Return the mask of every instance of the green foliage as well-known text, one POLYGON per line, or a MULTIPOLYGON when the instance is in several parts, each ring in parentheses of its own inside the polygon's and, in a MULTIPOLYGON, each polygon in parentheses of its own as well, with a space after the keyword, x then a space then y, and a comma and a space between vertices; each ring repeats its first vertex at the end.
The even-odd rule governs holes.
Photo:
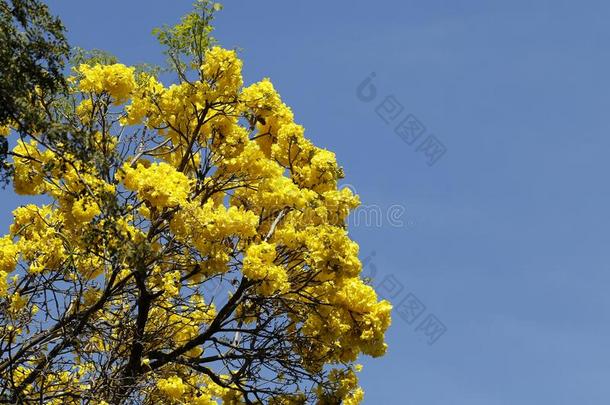
POLYGON ((54 93, 65 89, 65 83, 62 72, 69 50, 64 34, 64 28, 60 20, 51 15, 46 5, 37 0, 0 0, 0 81, 0 125, 11 123, 25 129, 37 124, 36 119, 40 117, 30 111, 36 106, 36 94, 54 93))
MULTIPOLYGON (((62 72, 69 50, 64 34, 64 28, 60 20, 50 14, 47 6, 36 0, 0 0, 0 62, 0 123, 0 127, 9 124, 20 132, 47 131, 49 119, 40 108, 40 101, 45 95, 65 92, 65 82, 62 72)), ((8 145, 3 138, 0 142, 0 182, 5 185, 11 176, 11 167, 6 163, 8 145)))
POLYGON ((90 65, 92 66, 98 64, 107 65, 111 64, 118 63, 118 58, 108 52, 101 50, 95 49, 91 50, 87 50, 79 47, 75 47, 71 55, 70 61, 70 65, 75 67, 84 64, 90 65))
POLYGON ((222 4, 208 0, 197 0, 194 4, 194 10, 182 18, 180 23, 173 26, 164 25, 163 27, 154 29, 153 33, 161 44, 165 46, 165 50, 171 69, 177 71, 183 80, 187 68, 196 69, 203 63, 203 57, 205 50, 209 48, 217 42, 211 35, 213 28, 211 24, 214 18, 214 13, 222 9, 222 4))

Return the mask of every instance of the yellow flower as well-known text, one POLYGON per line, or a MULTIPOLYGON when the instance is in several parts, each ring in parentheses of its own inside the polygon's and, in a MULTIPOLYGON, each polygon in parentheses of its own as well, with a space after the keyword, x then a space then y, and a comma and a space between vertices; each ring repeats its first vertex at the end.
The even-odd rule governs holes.
POLYGON ((94 106, 92 98, 87 98, 82 100, 80 104, 76 107, 76 113, 79 118, 83 124, 89 124, 92 118, 94 106))
POLYGON ((7 294, 8 290, 8 285, 7 278, 8 274, 4 271, 0 271, 0 298, 5 298, 7 294))
POLYGON ((1 238, 0 239, 0 271, 5 273, 9 273, 13 271, 17 264, 17 256, 19 252, 18 246, 14 244, 11 237, 7 235, 1 238))
MULTIPOLYGON (((166 89, 160 84, 155 77, 145 73, 141 74, 136 87, 133 92, 132 103, 125 108, 127 115, 121 119, 121 125, 133 125, 140 124, 148 116, 156 116, 154 112, 158 112, 156 102, 166 89)), ((158 116, 157 120, 153 120, 150 124, 153 126, 158 123, 158 116)))
POLYGON ((14 156, 14 173, 13 184, 16 193, 24 195, 35 195, 43 193, 45 190, 43 164, 49 161, 53 156, 51 151, 41 152, 38 147, 38 144, 34 139, 27 143, 19 139, 13 150, 14 156))
POLYGON ((134 68, 119 64, 103 65, 97 64, 93 66, 82 64, 75 70, 82 75, 79 85, 79 90, 86 93, 98 93, 107 92, 114 100, 114 104, 120 104, 126 101, 135 87, 134 68))
POLYGON ((126 164, 123 169, 125 173, 123 181, 127 189, 138 192, 141 198, 148 201, 154 206, 160 208, 171 207, 185 204, 189 195, 191 182, 188 177, 167 163, 153 163, 148 168, 139 163, 135 169, 126 164))
POLYGON ((262 282, 259 288, 260 293, 264 295, 271 295, 275 293, 287 291, 290 286, 286 271, 283 267, 273 264, 276 256, 275 245, 267 242, 263 242, 250 245, 247 250, 244 259, 242 271, 245 276, 253 280, 262 282))
POLYGON ((11 128, 7 125, 3 126, 0 126, 0 136, 4 136, 5 137, 9 135, 11 130, 11 128))
POLYGON ((89 198, 82 198, 77 200, 76 200, 72 206, 72 210, 71 211, 74 218, 77 222, 84 223, 91 221, 93 218, 101 213, 101 211, 99 207, 95 201, 89 198))
POLYGON ((227 50, 216 46, 205 51, 204 60, 205 60, 202 69, 204 79, 213 81, 216 92, 225 95, 236 95, 238 90, 243 84, 241 75, 242 61, 237 58, 236 52, 232 50, 227 50))
POLYGON ((176 376, 172 376, 165 379, 159 379, 156 384, 157 388, 168 398, 176 400, 180 400, 184 394, 187 388, 183 381, 180 377, 176 376))

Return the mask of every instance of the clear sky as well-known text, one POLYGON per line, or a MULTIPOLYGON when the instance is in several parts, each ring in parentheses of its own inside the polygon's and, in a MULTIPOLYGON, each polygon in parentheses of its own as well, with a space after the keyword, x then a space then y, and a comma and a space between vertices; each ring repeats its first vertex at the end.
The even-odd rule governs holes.
MULTIPOLYGON (((389 352, 383 359, 365 360, 361 380, 366 393, 365 404, 470 405, 608 404, 610 399, 610 281, 609 214, 610 88, 610 3, 602 1, 527 0, 493 1, 248 1, 224 0, 225 10, 218 15, 216 36, 225 48, 241 47, 247 84, 269 76, 316 144, 335 151, 346 172, 346 181, 358 191, 366 209, 352 227, 352 236, 360 243, 362 255, 383 296, 395 296, 394 324, 388 334, 389 352), (375 98, 370 101, 357 86, 374 71, 375 98), (433 139, 447 151, 430 167, 433 139), (405 141, 393 131, 404 118, 409 126, 405 141), (430 328, 429 320, 441 322, 446 331, 441 335, 430 328), (364 214, 382 213, 381 223, 364 221, 364 214)), ((50 7, 64 19, 72 45, 109 50, 126 63, 160 63, 163 59, 150 30, 164 23, 173 23, 190 8, 190 1, 130 0, 85 1, 51 0, 50 7)), ((25 201, 3 191, 0 207, 5 211, 25 201)), ((11 216, 4 216, 0 225, 7 227, 11 216)))

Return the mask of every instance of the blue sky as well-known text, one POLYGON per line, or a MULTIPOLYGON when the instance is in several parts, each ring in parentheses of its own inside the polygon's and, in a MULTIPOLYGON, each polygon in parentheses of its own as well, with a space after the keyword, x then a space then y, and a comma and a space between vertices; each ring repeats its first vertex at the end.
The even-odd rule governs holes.
MULTIPOLYGON (((316 144, 335 151, 347 174, 346 181, 358 191, 364 204, 386 213, 403 206, 402 227, 384 218, 380 227, 357 222, 351 231, 368 263, 367 271, 377 270, 375 281, 385 295, 397 294, 397 301, 416 297, 426 310, 410 324, 395 313, 393 326, 388 334, 389 352, 383 359, 365 360, 361 380, 366 392, 365 404, 524 404, 607 404, 610 397, 610 294, 608 233, 610 196, 608 177, 610 73, 610 3, 599 1, 349 1, 227 1, 216 22, 216 36, 224 47, 240 47, 247 84, 269 76, 316 144), (397 120, 411 113, 427 130, 413 145, 407 145, 375 111, 388 95, 404 107, 397 120), (432 313, 448 330, 431 345, 417 325, 432 313), (418 145, 433 134, 447 151, 432 167, 418 145), (373 71, 377 98, 367 103, 357 98, 356 87, 373 71)), ((52 0, 49 6, 65 20, 72 45, 109 50, 126 63, 162 63, 161 52, 150 32, 153 27, 173 22, 190 9, 190 1, 94 1, 52 0)), ((1 208, 5 211, 28 200, 14 198, 8 190, 2 192, 1 208)), ((10 216, 4 216, 1 226, 8 227, 10 216)))

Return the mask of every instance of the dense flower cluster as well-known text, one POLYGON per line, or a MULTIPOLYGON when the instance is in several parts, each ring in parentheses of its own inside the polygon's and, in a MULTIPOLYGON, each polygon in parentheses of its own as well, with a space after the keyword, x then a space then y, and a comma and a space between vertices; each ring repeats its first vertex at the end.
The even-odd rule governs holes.
POLYGON ((248 247, 244 261, 242 271, 245 276, 253 280, 261 281, 259 288, 260 293, 264 295, 270 295, 279 292, 285 292, 289 290, 288 276, 286 271, 283 267, 275 265, 276 254, 275 245, 265 242, 257 244, 253 244, 248 247))
POLYGON ((8 126, 0 126, 0 136, 5 136, 5 137, 9 135, 11 130, 12 129, 8 126))
POLYGON ((127 100, 135 86, 134 71, 134 67, 128 67, 122 64, 102 65, 98 64, 93 66, 82 64, 75 69, 82 77, 79 82, 79 87, 82 92, 100 94, 105 92, 111 96, 115 103, 119 104, 127 100))
POLYGON ((167 163, 162 162, 160 163, 154 163, 146 167, 140 164, 134 169, 129 166, 124 167, 125 174, 123 181, 126 188, 130 190, 138 192, 140 198, 149 202, 152 206, 160 209, 180 205, 186 203, 190 186, 188 177, 167 163))

